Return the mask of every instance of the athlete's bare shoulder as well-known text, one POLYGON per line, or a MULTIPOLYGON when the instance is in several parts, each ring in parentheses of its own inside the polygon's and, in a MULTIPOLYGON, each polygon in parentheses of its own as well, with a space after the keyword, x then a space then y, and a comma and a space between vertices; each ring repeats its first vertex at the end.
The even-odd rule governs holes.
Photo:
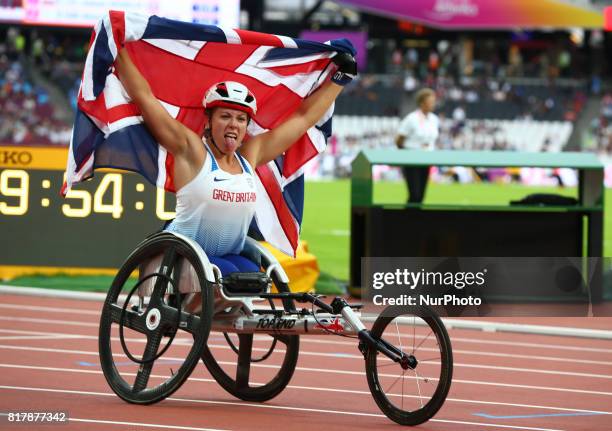
POLYGON ((207 156, 202 140, 195 133, 190 130, 187 136, 187 144, 185 150, 177 154, 173 154, 174 160, 173 166, 174 170, 174 182, 177 190, 195 178, 202 168, 207 156))

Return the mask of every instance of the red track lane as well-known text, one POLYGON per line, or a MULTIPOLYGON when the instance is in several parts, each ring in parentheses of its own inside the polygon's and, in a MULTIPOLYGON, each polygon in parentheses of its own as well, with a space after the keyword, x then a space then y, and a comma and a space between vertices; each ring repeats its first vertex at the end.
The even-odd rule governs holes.
MULTIPOLYGON (((298 366, 289 387, 278 397, 263 404, 246 403, 235 399, 213 381, 203 365, 199 364, 190 379, 169 399, 151 406, 134 406, 121 401, 109 388, 98 364, 97 329, 101 304, 94 302, 1 295, 0 304, 0 411, 39 410, 68 410, 73 422, 52 427, 69 430, 158 429, 192 429, 251 430, 270 429, 311 430, 317 428, 340 430, 400 428, 379 412, 369 392, 364 373, 364 363, 353 340, 328 336, 302 336, 298 366)), ((434 420, 418 427, 419 430, 479 430, 512 429, 572 430, 609 430, 612 419, 608 414, 590 414, 594 411, 612 413, 612 341, 454 329, 449 331, 453 345, 455 365, 452 387, 447 401, 434 420)), ((574 326, 609 329, 610 319, 573 319, 574 326)), ((170 356, 182 359, 189 348, 179 342, 171 347, 170 356)), ((216 349, 218 360, 235 363, 235 355, 228 349, 216 349)), ((51 429, 47 426, 16 425, 8 427, 1 421, 1 429, 51 429)), ((181 365, 169 363, 154 367, 153 374, 167 374, 169 368, 181 365)), ((536 323, 532 318, 529 324, 563 325, 571 322, 552 319, 536 323)), ((225 344, 218 334, 212 333, 208 345, 225 344)), ((253 372, 262 377, 274 370, 254 366, 253 372)), ((135 366, 120 366, 121 373, 133 371, 135 366)), ((120 352, 119 342, 113 342, 113 348, 120 352)))

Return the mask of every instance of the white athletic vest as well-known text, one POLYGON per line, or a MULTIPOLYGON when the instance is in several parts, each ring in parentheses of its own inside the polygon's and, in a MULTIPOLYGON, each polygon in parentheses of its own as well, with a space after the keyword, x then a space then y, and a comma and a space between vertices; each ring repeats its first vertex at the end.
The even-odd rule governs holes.
POLYGON ((248 229, 255 211, 256 199, 256 186, 252 168, 244 158, 236 153, 243 170, 242 174, 231 174, 222 170, 218 165, 210 149, 206 147, 208 154, 200 172, 187 184, 177 191, 176 217, 164 230, 183 234, 193 239, 200 244, 208 256, 222 256, 226 254, 239 254, 243 249, 248 229))

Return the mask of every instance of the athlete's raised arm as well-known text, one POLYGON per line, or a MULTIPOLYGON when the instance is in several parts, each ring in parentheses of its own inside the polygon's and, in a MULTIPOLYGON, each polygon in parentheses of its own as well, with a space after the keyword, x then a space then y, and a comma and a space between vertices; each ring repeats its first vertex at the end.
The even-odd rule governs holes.
POLYGON ((153 94, 149 84, 132 61, 126 48, 122 48, 119 53, 115 64, 120 80, 133 102, 138 106, 146 126, 158 142, 171 153, 175 155, 185 151, 188 147, 189 140, 201 141, 196 134, 171 116, 153 94))
POLYGON ((326 82, 315 92, 304 100, 295 113, 280 125, 266 133, 257 136, 252 139, 244 146, 243 155, 251 162, 258 166, 274 159, 283 153, 310 128, 316 124, 330 107, 342 90, 344 85, 350 82, 356 74, 356 64, 354 58, 348 54, 338 54, 334 59, 339 68, 330 81, 326 82))

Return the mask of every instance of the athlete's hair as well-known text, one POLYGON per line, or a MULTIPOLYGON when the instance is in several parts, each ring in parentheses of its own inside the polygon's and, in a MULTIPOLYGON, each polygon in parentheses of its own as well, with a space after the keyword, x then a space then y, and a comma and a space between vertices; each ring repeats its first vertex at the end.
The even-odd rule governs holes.
POLYGON ((429 88, 423 88, 416 93, 415 98, 416 103, 419 108, 421 105, 425 100, 427 98, 431 96, 435 96, 435 92, 433 89, 429 88))

